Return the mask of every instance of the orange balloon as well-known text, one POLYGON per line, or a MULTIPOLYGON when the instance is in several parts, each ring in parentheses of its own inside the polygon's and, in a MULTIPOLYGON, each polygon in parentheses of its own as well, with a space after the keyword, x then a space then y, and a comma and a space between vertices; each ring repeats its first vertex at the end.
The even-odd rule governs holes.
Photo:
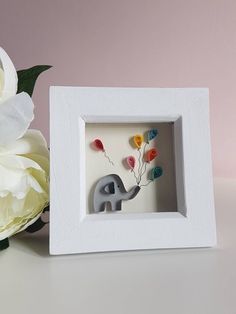
POLYGON ((133 139, 135 146, 139 149, 140 149, 144 140, 144 139, 143 135, 139 134, 137 135, 135 135, 133 139))
POLYGON ((153 159, 157 157, 158 153, 157 149, 155 148, 151 148, 153 149, 148 150, 146 154, 146 160, 147 162, 151 162, 153 159))

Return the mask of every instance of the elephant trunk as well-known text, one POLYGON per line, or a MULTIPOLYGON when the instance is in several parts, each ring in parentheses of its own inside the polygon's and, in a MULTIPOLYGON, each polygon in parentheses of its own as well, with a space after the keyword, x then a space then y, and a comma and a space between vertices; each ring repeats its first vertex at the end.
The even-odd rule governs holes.
POLYGON ((140 190, 140 186, 136 185, 138 186, 135 186, 129 191, 123 194, 123 200, 128 200, 132 199, 137 195, 140 190))

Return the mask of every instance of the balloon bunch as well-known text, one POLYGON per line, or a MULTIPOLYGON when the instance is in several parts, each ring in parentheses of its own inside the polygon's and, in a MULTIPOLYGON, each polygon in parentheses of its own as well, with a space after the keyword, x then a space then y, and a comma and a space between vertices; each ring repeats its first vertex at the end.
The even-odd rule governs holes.
MULTIPOLYGON (((145 133, 145 136, 141 134, 134 135, 132 139, 133 141, 133 145, 137 150, 138 154, 137 163, 135 157, 131 155, 125 158, 126 165, 128 169, 130 169, 133 174, 135 178, 136 184, 140 186, 146 186, 158 178, 162 175, 163 171, 161 167, 157 166, 151 169, 149 173, 148 182, 144 184, 141 184, 143 177, 147 171, 147 167, 154 159, 158 157, 159 153, 155 147, 151 148, 146 151, 147 147, 153 139, 157 137, 158 133, 158 129, 151 129, 145 133)), ((111 164, 114 166, 114 164, 110 157, 108 156, 103 144, 101 140, 97 138, 92 143, 93 148, 97 150, 102 152, 109 162, 111 164)))
POLYGON ((114 164, 110 157, 107 154, 103 144, 101 140, 99 139, 95 139, 92 144, 94 148, 98 151, 100 151, 104 153, 105 158, 107 158, 110 164, 112 164, 114 167, 114 164))
POLYGON ((162 175, 163 171, 161 167, 155 167, 151 169, 148 182, 145 184, 141 184, 142 179, 147 170, 147 165, 149 165, 159 154, 157 149, 155 148, 150 148, 150 149, 146 151, 146 148, 150 143, 158 134, 158 133, 157 129, 152 129, 146 132, 146 140, 144 143, 144 137, 142 134, 138 134, 133 137, 133 143, 138 152, 138 164, 137 175, 135 169, 136 164, 136 160, 134 156, 130 156, 126 157, 126 163, 128 167, 134 175, 137 185, 142 186, 146 186, 162 175), (143 145, 143 151, 142 149, 141 151, 142 147, 143 145))

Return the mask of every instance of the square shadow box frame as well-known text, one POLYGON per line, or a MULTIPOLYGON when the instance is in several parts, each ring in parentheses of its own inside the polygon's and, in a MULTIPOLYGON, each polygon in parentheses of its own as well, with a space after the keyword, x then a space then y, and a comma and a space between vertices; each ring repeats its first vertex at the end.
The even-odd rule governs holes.
POLYGON ((129 250, 198 247, 210 247, 216 245, 216 234, 212 174, 209 119, 209 103, 208 88, 116 88, 82 87, 64 87, 56 86, 50 88, 50 151, 51 155, 50 238, 50 254, 65 254, 129 250), (176 208, 171 211, 150 212, 146 210, 135 212, 106 212, 94 214, 90 214, 87 209, 86 172, 86 125, 94 124, 146 124, 173 123, 173 140, 176 198, 176 208))

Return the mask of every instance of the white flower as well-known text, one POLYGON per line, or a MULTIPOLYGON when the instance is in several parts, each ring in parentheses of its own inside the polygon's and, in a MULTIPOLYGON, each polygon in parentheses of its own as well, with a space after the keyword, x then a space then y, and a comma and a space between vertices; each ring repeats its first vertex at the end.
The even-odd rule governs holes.
POLYGON ((49 166, 49 154, 46 141, 42 135, 38 130, 27 130, 34 117, 33 113, 34 105, 29 95, 25 93, 16 94, 17 90, 17 74, 14 65, 4 50, 0 47, 0 240, 10 236, 24 229, 38 219, 49 200, 48 188, 49 166))

